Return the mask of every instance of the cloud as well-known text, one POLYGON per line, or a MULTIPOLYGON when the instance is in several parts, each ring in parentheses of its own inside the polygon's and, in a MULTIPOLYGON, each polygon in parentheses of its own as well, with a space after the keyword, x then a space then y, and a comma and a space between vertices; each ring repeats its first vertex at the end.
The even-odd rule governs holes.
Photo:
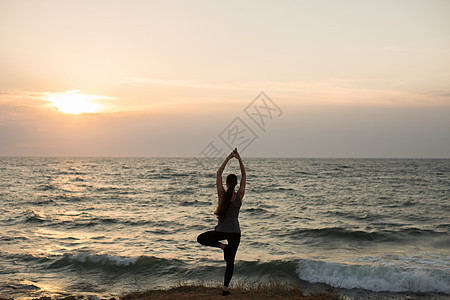
POLYGON ((132 85, 141 88, 144 95, 158 95, 159 100, 168 102, 173 101, 197 103, 201 101, 206 102, 227 102, 232 103, 237 101, 244 102, 251 101, 259 92, 264 91, 271 97, 278 99, 288 105, 334 105, 357 106, 398 107, 448 106, 450 103, 445 99, 450 93, 446 91, 430 92, 403 86, 399 87, 387 80, 341 79, 315 80, 305 80, 226 82, 220 83, 196 80, 171 80, 147 77, 136 77, 121 80, 119 84, 125 86, 132 85))
POLYGON ((128 77, 130 78, 125 78, 119 81, 118 84, 121 85, 147 86, 151 85, 154 86, 160 86, 175 87, 195 89, 252 89, 255 84, 253 83, 249 83, 243 84, 238 82, 220 83, 214 83, 202 81, 194 80, 171 80, 158 78, 148 77, 128 77))
POLYGON ((402 88, 396 87, 381 81, 377 82, 358 80, 329 80, 327 81, 301 81, 281 82, 267 83, 278 97, 289 99, 288 102, 299 104, 338 105, 348 106, 389 107, 437 107, 441 106, 448 107, 450 103, 445 98, 450 95, 447 91, 434 93, 421 91, 420 89, 402 88))
POLYGON ((436 97, 440 97, 449 98, 450 96, 450 91, 431 91, 433 92, 429 92, 428 94, 436 97))

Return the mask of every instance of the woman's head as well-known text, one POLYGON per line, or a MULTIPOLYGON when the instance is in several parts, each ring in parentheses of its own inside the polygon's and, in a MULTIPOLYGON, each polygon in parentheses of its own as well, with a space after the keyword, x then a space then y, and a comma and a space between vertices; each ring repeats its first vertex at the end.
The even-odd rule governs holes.
POLYGON ((227 189, 231 187, 232 187, 233 191, 234 189, 234 188, 237 184, 237 176, 234 174, 229 174, 226 179, 226 183, 227 189))

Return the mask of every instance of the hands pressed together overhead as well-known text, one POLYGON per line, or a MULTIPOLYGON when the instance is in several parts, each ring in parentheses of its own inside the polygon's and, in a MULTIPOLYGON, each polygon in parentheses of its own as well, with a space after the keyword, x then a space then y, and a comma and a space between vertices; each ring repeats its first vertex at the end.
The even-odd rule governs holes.
POLYGON ((241 159, 240 156, 239 152, 238 154, 237 148, 236 148, 229 154, 228 159, 235 158, 237 158, 239 160, 241 159))

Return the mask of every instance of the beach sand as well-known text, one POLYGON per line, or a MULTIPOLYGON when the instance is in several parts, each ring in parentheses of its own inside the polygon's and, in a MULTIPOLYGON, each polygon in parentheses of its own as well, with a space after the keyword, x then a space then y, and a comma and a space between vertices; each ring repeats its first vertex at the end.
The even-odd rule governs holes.
MULTIPOLYGON (((221 296, 221 286, 208 286, 199 284, 197 285, 182 285, 168 289, 150 290, 125 294, 110 298, 104 299, 91 295, 87 296, 83 295, 57 296, 54 297, 44 296, 33 298, 26 297, 27 299, 38 300, 125 300, 129 300, 172 299, 241 299, 245 300, 254 299, 291 299, 314 300, 330 300, 345 299, 334 290, 310 293, 305 293, 299 288, 294 286, 273 284, 269 285, 264 285, 242 286, 230 289, 231 294, 226 296, 221 296)), ((0 297, 0 300, 12 300, 10 299, 0 297)))
POLYGON ((303 293, 301 289, 297 288, 286 288, 280 287, 272 288, 263 288, 260 290, 253 288, 248 289, 242 288, 231 289, 231 295, 225 296, 226 297, 221 296, 221 291, 220 287, 210 287, 198 285, 199 286, 182 286, 176 287, 166 290, 153 290, 125 295, 121 299, 125 300, 148 299, 221 299, 273 299, 280 299, 325 300, 331 300, 342 299, 343 297, 334 291, 318 292, 309 294, 303 293))

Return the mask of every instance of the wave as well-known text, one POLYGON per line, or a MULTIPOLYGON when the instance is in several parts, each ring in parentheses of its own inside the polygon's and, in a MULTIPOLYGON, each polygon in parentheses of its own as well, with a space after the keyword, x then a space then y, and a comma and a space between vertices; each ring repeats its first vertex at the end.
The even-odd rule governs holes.
MULTIPOLYGON (((19 280, 21 281, 13 280, 9 280, 5 282, 2 282, 0 286, 2 291, 2 295, 4 293, 8 293, 10 290, 10 295, 7 296, 18 296, 22 293, 28 295, 32 295, 42 290, 41 289, 41 288, 33 283, 33 282, 26 280, 19 280)), ((13 299, 15 298, 10 298, 13 299)))
POLYGON ((43 223, 47 221, 44 217, 33 211, 27 211, 25 215, 25 222, 28 223, 43 223))
POLYGON ((349 240, 370 241, 382 239, 386 238, 382 233, 374 232, 369 232, 358 230, 350 230, 342 228, 336 227, 329 227, 331 228, 307 229, 297 229, 290 232, 285 235, 288 236, 296 236, 316 238, 322 238, 329 239, 331 238, 341 240, 349 240))
POLYGON ((270 214, 268 213, 270 212, 263 208, 253 208, 249 207, 251 208, 245 208, 242 210, 244 213, 248 213, 253 216, 257 216, 266 214, 270 214))
MULTIPOLYGON (((250 280, 265 280, 267 277, 291 281, 298 279, 312 284, 319 283, 330 285, 336 288, 349 289, 356 289, 377 292, 404 293, 405 292, 450 294, 450 265, 448 261, 448 257, 436 254, 429 254, 423 257, 398 256, 394 257, 362 257, 347 263, 342 263, 319 260, 303 259, 299 260, 245 261, 237 260, 236 265, 236 275, 250 280)), ((36 264, 48 271, 64 272, 68 271, 83 274, 105 274, 117 276, 125 274, 148 278, 167 278, 178 280, 188 277, 194 279, 221 275, 224 267, 222 261, 203 260, 195 263, 174 258, 169 259, 152 256, 122 256, 103 254, 77 253, 67 253, 62 255, 39 257, 40 256, 11 254, 2 258, 16 261, 29 262, 36 264)))
POLYGON ((10 242, 15 241, 13 242, 21 241, 25 241, 29 240, 29 238, 24 236, 14 236, 0 235, 0 241, 3 242, 10 242))
POLYGON ((78 176, 72 179, 70 180, 73 182, 85 182, 86 180, 78 176))
MULTIPOLYGON (((316 175, 316 174, 304 171, 296 171, 293 173, 300 175, 316 175)), ((286 177, 288 177, 287 175, 286 177)))
POLYGON ((126 186, 127 187, 100 187, 96 189, 96 192, 103 194, 107 194, 107 195, 111 194, 116 195, 131 195, 136 194, 136 190, 134 188, 126 186))
POLYGON ((332 239, 338 241, 367 241, 390 242, 399 242, 411 240, 411 238, 421 238, 425 237, 429 238, 434 237, 444 237, 448 234, 447 232, 425 229, 421 229, 413 227, 406 228, 402 227, 402 224, 386 223, 382 224, 389 224, 388 229, 384 230, 369 231, 348 229, 337 227, 333 227, 313 229, 296 229, 286 233, 284 236, 303 237, 318 239, 317 238, 328 240, 332 239))
MULTIPOLYGON (((286 261, 278 260, 262 262, 258 261, 238 261, 236 265, 239 275, 248 278, 263 278, 271 275, 275 278, 291 278, 295 276, 310 283, 325 283, 337 288, 352 289, 360 289, 377 292, 394 292, 433 293, 450 294, 448 265, 443 269, 419 266, 414 264, 426 262, 428 266, 434 265, 438 267, 442 266, 442 256, 434 259, 416 259, 409 257, 401 257, 397 263, 368 264, 364 263, 347 264, 331 262, 310 260, 296 260, 286 261)), ((106 255, 70 254, 60 259, 59 263, 80 265, 108 270, 115 269, 125 272, 129 271, 136 272, 152 270, 152 272, 174 274, 170 272, 189 273, 188 269, 192 267, 180 260, 174 259, 165 259, 147 256, 131 257, 126 257, 106 255)), ((222 270, 222 266, 214 267, 197 267, 200 274, 209 269, 214 272, 222 270)))
POLYGON ((70 220, 64 220, 55 224, 65 226, 69 229, 83 227, 91 227, 107 225, 122 224, 129 226, 139 226, 143 225, 154 224, 154 222, 150 221, 140 221, 124 220, 119 218, 101 217, 102 216, 95 217, 83 216, 82 218, 70 220))
POLYGON ((56 195, 54 198, 56 200, 61 200, 69 202, 82 202, 91 200, 92 198, 88 196, 79 196, 68 194, 71 192, 69 191, 68 193, 56 195))
POLYGON ((377 292, 403 292, 426 293, 437 293, 450 294, 450 288, 449 284, 450 278, 449 268, 443 269, 428 268, 421 266, 412 266, 404 263, 368 264, 348 264, 305 259, 301 261, 297 268, 297 272, 300 279, 313 283, 325 283, 337 288, 352 289, 362 289, 377 292))
POLYGON ((35 202, 27 202, 33 205, 39 205, 37 206, 43 205, 41 206, 46 205, 56 205, 56 202, 52 199, 48 199, 46 201, 45 199, 35 202))
POLYGON ((275 260, 271 261, 264 262, 258 261, 238 261, 235 266, 239 269, 239 273, 248 277, 259 277, 268 276, 277 278, 284 277, 294 279, 298 265, 298 261, 292 261, 275 260))
POLYGON ((37 185, 36 190, 41 191, 49 191, 56 190, 57 188, 56 186, 49 184, 42 184, 38 186, 37 185))
MULTIPOLYGON (((179 228, 183 225, 175 221, 157 220, 152 220, 129 218, 98 216, 93 215, 86 212, 70 215, 71 219, 66 216, 55 215, 47 216, 37 212, 30 210, 25 212, 25 215, 21 222, 38 224, 41 226, 63 226, 66 230, 88 227, 106 226, 117 225, 122 225, 132 227, 150 226, 156 228, 162 228, 166 229, 175 228, 179 228)), ((203 202, 195 202, 193 203, 183 203, 179 205, 196 206, 208 205, 203 202)))
POLYGON ((71 169, 71 168, 67 171, 60 171, 54 174, 59 175, 88 175, 84 172, 80 172, 74 169, 71 169))
MULTIPOLYGON (((125 274, 133 275, 140 274, 147 277, 158 277, 165 276, 173 278, 183 279, 187 274, 191 279, 196 278, 222 276, 224 268, 222 261, 212 261, 208 260, 197 263, 188 262, 177 259, 168 259, 151 256, 119 256, 104 254, 72 253, 68 253, 51 260, 48 265, 47 269, 60 270, 69 270, 79 272, 91 272, 94 270, 111 274, 125 274)), ((293 281, 296 277, 296 269, 298 265, 298 260, 294 261, 280 261, 276 260, 267 262, 255 261, 236 261, 237 276, 243 276, 246 278, 266 279, 268 275, 270 278, 287 279, 293 281)))
POLYGON ((87 270, 98 269, 106 272, 135 273, 147 272, 150 271, 161 275, 181 272, 186 263, 176 259, 167 259, 150 256, 138 256, 132 257, 101 254, 69 253, 71 254, 65 254, 58 258, 57 260, 50 264, 49 268, 54 269, 66 268, 68 267, 74 270, 83 271, 87 270))
POLYGON ((371 225, 378 226, 392 226, 390 227, 404 226, 404 224, 394 222, 380 221, 375 221, 377 222, 372 222, 371 225))
POLYGON ((211 206, 211 202, 205 201, 201 201, 196 200, 192 201, 184 201, 179 203, 180 206, 211 206))

